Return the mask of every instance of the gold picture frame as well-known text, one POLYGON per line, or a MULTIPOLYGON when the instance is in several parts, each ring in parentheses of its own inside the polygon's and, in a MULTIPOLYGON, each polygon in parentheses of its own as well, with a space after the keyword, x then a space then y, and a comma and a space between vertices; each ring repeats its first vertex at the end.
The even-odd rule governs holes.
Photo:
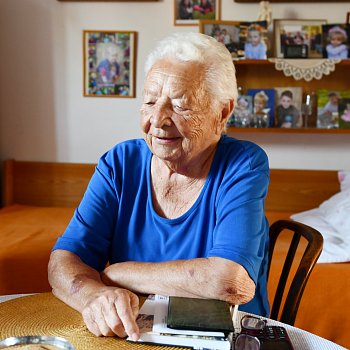
POLYGON ((135 98, 136 94, 135 84, 136 80, 136 61, 137 31, 91 30, 83 30, 83 42, 84 60, 83 65, 84 69, 83 74, 84 79, 83 86, 83 95, 86 97, 107 97, 130 98, 135 98))

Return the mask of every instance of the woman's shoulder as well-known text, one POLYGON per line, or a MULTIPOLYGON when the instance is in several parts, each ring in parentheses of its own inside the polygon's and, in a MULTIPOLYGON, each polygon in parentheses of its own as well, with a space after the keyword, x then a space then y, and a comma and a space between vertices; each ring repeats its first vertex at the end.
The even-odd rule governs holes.
POLYGON ((258 145, 253 142, 245 140, 239 140, 225 135, 220 139, 220 144, 218 148, 218 153, 219 157, 224 164, 227 160, 230 165, 234 166, 238 164, 243 164, 245 161, 250 168, 255 168, 259 164, 265 164, 268 168, 268 159, 265 151, 258 145))
POLYGON ((110 151, 115 152, 121 152, 119 151, 127 152, 131 152, 142 153, 148 150, 149 150, 147 144, 144 139, 140 138, 136 139, 132 139, 124 141, 121 142, 116 144, 110 151))
POLYGON ((114 146, 103 155, 100 160, 101 160, 114 167, 118 164, 122 165, 131 165, 137 163, 142 163, 148 160, 150 156, 150 151, 144 139, 133 139, 125 141, 119 143, 114 146))

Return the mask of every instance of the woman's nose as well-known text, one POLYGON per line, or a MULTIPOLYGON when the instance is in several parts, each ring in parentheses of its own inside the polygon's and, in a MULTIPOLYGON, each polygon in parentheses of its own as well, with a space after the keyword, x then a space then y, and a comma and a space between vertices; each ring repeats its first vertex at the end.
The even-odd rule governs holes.
POLYGON ((160 128, 164 126, 170 126, 172 122, 171 119, 171 115, 172 111, 170 107, 166 104, 161 104, 155 108, 150 119, 151 124, 155 127, 160 128))

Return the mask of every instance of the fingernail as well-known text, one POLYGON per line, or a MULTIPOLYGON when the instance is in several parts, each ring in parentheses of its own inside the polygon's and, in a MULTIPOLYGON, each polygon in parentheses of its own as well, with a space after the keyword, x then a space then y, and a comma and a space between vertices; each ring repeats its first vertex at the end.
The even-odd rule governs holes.
POLYGON ((139 334, 135 332, 136 333, 133 333, 131 337, 133 341, 137 341, 139 338, 139 334))

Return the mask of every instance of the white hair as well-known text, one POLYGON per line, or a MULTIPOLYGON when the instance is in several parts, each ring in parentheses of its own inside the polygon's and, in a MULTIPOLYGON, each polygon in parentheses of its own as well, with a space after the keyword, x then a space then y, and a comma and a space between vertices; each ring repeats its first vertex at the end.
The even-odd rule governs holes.
POLYGON ((205 69, 205 79, 208 85, 207 89, 217 102, 221 103, 225 103, 233 99, 235 103, 238 95, 235 70, 231 55, 224 44, 220 43, 212 37, 200 33, 189 32, 185 33, 176 33, 160 41, 154 50, 149 54, 145 64, 145 73, 147 74, 156 61, 164 58, 175 59, 184 62, 197 62, 204 65, 205 69))

